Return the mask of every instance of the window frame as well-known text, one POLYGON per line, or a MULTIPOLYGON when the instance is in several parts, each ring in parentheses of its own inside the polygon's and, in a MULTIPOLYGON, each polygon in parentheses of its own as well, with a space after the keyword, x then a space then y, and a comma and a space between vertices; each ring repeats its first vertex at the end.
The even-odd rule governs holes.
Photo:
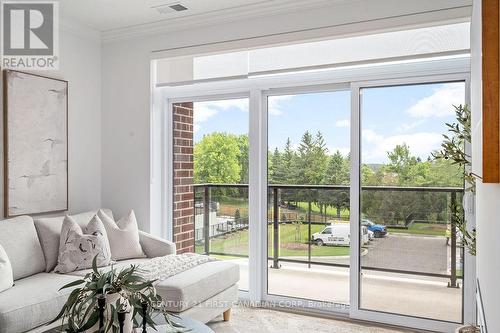
MULTIPOLYGON (((165 179, 162 183, 162 193, 168 193, 163 203, 160 223, 171 229, 173 197, 169 194, 173 192, 172 176, 173 155, 172 150, 172 112, 171 107, 173 103, 190 102, 235 98, 249 98, 249 142, 250 146, 249 185, 249 216, 250 222, 249 247, 249 292, 240 292, 240 299, 259 302, 266 301, 281 303, 293 301, 298 299, 267 294, 267 242, 260 241, 267 238, 267 230, 254 221, 258 221, 267 216, 267 96, 286 93, 329 91, 333 88, 341 90, 350 89, 351 94, 351 236, 350 304, 347 308, 337 307, 327 310, 321 307, 295 308, 295 310, 313 314, 350 316, 352 318, 422 329, 450 331, 458 326, 456 323, 369 311, 359 309, 359 248, 353 244, 359 244, 359 231, 360 160, 359 93, 361 88, 385 85, 431 83, 454 81, 466 81, 466 102, 470 103, 469 89, 470 85, 469 58, 427 62, 377 66, 372 68, 344 69, 332 72, 290 74, 277 77, 266 77, 226 82, 208 83, 179 88, 155 87, 153 92, 154 100, 159 97, 164 119, 162 129, 162 151, 166 152, 165 158, 161 159, 161 170, 166 170, 165 179)), ((465 261, 463 300, 463 322, 475 323, 475 259, 466 252, 465 261)), ((152 127, 152 137, 157 129, 152 127)))

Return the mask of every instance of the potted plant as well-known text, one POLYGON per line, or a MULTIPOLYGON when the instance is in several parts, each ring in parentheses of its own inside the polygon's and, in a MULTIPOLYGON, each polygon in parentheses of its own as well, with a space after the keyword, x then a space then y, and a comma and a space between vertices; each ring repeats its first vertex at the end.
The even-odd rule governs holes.
MULTIPOLYGON (((434 159, 440 159, 451 160, 452 164, 460 166, 464 171, 465 187, 466 195, 470 195, 474 196, 475 190, 475 176, 471 171, 472 164, 471 157, 466 151, 465 144, 471 145, 471 111, 467 105, 454 106, 455 110, 457 123, 451 124, 447 123, 448 131, 451 135, 443 135, 444 140, 441 146, 441 150, 433 154, 434 159)), ((476 255, 476 233, 475 229, 469 230, 467 227, 467 221, 456 207, 451 207, 451 212, 457 212, 454 217, 455 224, 460 233, 461 241, 471 255, 476 255)), ((450 205, 456 205, 453 201, 450 205)))
POLYGON ((456 333, 479 333, 481 332, 479 328, 477 326, 471 325, 465 325, 467 326, 462 326, 456 329, 456 333))
MULTIPOLYGON (((471 111, 467 105, 454 106, 455 110, 457 123, 447 124, 449 135, 443 135, 444 140, 441 146, 441 150, 434 154, 434 158, 441 159, 451 160, 453 164, 457 165, 464 170, 465 190, 465 195, 474 196, 475 190, 475 176, 471 171, 472 164, 471 157, 466 151, 465 146, 471 144, 471 111)), ((476 229, 470 230, 467 226, 467 220, 463 215, 455 202, 451 202, 450 211, 455 212, 452 221, 454 221, 456 227, 460 232, 461 243, 471 255, 476 256, 476 229)), ((465 325, 456 329, 456 333, 479 333, 480 329, 476 326, 472 325, 465 325)))
POLYGON ((123 333, 132 333, 133 327, 148 326, 156 330, 153 316, 160 314, 164 316, 166 322, 171 328, 170 332, 181 332, 185 330, 170 320, 168 312, 164 309, 161 296, 157 294, 153 285, 154 281, 146 280, 140 273, 139 267, 134 265, 119 271, 112 267, 107 273, 97 269, 97 256, 93 259, 92 272, 85 275, 83 279, 77 280, 62 287, 61 289, 77 287, 70 294, 67 301, 56 318, 49 323, 53 323, 60 319, 67 325, 66 332, 120 332, 120 323, 123 322, 123 333))

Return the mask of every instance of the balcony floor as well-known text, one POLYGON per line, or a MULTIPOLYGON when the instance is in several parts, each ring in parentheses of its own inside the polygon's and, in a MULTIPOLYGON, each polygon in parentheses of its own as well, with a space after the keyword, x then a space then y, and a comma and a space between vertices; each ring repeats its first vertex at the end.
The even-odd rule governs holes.
MULTIPOLYGON (((448 279, 432 277, 369 271, 363 273, 361 302, 362 308, 380 311, 455 322, 460 322, 462 314, 462 288, 447 288, 448 279)), ((349 270, 345 268, 318 266, 313 265, 310 269, 305 264, 287 263, 281 262, 281 269, 269 269, 269 275, 268 290, 270 294, 283 295, 313 300, 349 304, 349 270)), ((248 289, 248 259, 235 259, 231 261, 239 264, 241 274, 240 289, 248 289)), ((268 262, 270 267, 272 262, 268 262)))

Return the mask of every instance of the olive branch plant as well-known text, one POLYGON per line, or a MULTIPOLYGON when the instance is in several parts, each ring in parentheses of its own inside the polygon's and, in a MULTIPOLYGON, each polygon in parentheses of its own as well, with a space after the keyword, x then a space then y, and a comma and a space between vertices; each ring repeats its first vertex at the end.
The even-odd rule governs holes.
POLYGON ((84 332, 93 328, 99 321, 98 297, 114 294, 121 295, 115 303, 105 307, 106 316, 103 330, 97 332, 119 332, 118 312, 131 311, 134 327, 139 327, 144 318, 149 327, 156 330, 156 325, 153 319, 156 315, 163 315, 169 328, 169 332, 186 332, 187 330, 180 325, 172 321, 169 316, 175 316, 166 310, 161 296, 157 294, 153 285, 155 281, 147 280, 141 275, 138 265, 133 265, 118 272, 113 266, 109 271, 104 272, 97 269, 97 255, 92 261, 92 271, 80 279, 63 286, 59 290, 80 286, 72 291, 60 312, 48 325, 62 319, 62 324, 67 326, 66 331, 70 333, 84 332), (143 315, 143 303, 147 304, 146 311, 143 315))
MULTIPOLYGON (((446 123, 449 134, 443 134, 443 140, 440 150, 431 155, 436 159, 451 160, 452 164, 457 165, 464 171, 465 191, 475 194, 476 185, 476 179, 471 170, 472 164, 471 157, 466 151, 466 145, 471 145, 471 112, 468 105, 453 106, 455 109, 456 123, 446 123)), ((474 227, 471 231, 467 227, 467 221, 461 212, 462 208, 459 203, 452 201, 450 204, 453 220, 456 227, 461 232, 461 241, 471 255, 476 255, 476 231, 474 227)))

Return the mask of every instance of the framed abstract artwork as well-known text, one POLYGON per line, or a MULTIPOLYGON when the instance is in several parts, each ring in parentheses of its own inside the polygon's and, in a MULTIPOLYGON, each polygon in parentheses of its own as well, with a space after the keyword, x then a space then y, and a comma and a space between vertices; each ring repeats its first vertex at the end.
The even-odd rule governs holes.
POLYGON ((5 70, 3 83, 4 93, 4 204, 5 216, 9 217, 28 214, 35 214, 64 211, 68 209, 68 82, 61 80, 15 71, 5 70))

